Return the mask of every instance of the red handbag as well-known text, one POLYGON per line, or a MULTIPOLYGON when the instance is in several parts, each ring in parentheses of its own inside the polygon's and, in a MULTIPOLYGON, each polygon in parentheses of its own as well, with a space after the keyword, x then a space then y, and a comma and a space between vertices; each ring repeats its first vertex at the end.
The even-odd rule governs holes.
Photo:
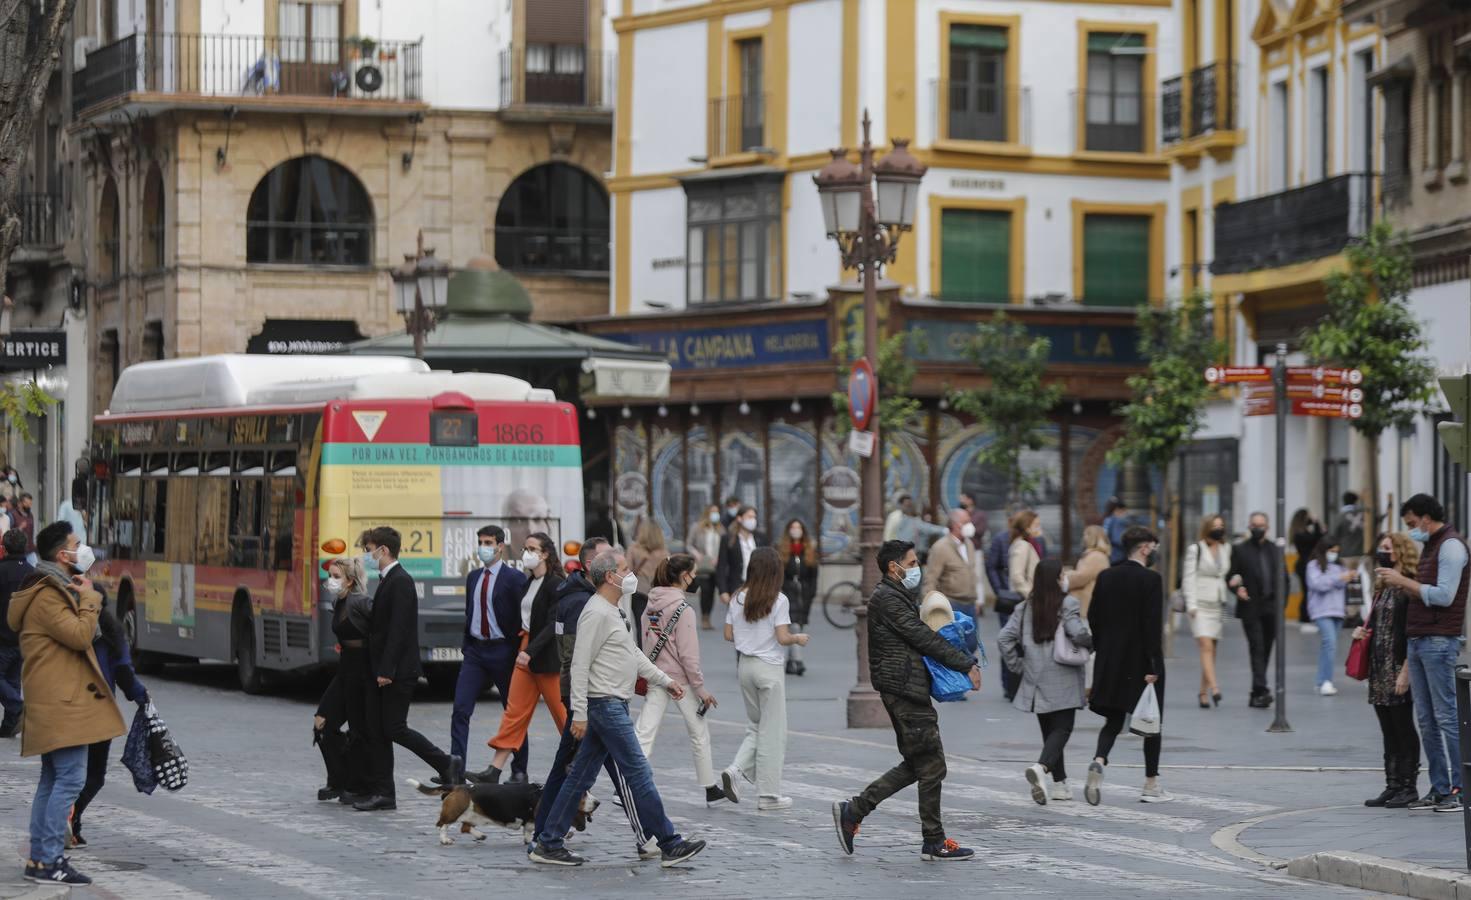
POLYGON ((1369 644, 1372 637, 1372 629, 1365 629, 1363 636, 1352 642, 1345 666, 1346 675, 1350 678, 1360 681, 1366 680, 1369 676, 1369 644))

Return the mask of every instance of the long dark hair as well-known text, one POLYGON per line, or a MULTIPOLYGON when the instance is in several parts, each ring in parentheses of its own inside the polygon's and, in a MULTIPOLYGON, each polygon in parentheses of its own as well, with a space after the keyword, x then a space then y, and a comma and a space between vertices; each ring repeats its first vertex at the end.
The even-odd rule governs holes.
POLYGON ((790 536, 791 525, 799 525, 803 532, 801 557, 803 565, 811 567, 816 565, 816 543, 805 523, 800 520, 793 518, 786 526, 778 542, 779 554, 784 566, 789 562, 793 555, 793 542, 790 536))
POLYGON ((684 575, 695 570, 696 563, 692 555, 680 553, 671 555, 660 562, 652 579, 651 587, 680 587, 680 581, 684 575))
POLYGON ((747 622, 757 622, 770 614, 783 584, 783 568, 777 551, 769 546, 753 550, 748 563, 746 580, 743 586, 744 596, 744 617, 747 622))
POLYGON ((99 614, 98 623, 102 638, 111 650, 114 661, 121 656, 126 638, 121 625, 110 609, 110 605, 105 599, 99 614))
POLYGON ((1050 558, 1039 561, 1035 571, 1032 590, 1029 600, 1033 640, 1039 644, 1053 640, 1060 618, 1064 595, 1059 583, 1062 570, 1061 560, 1050 558))
POLYGON ((548 554, 546 562, 548 573, 555 576, 555 580, 560 580, 566 577, 557 547, 550 536, 543 532, 535 532, 528 535, 527 539, 536 539, 540 548, 548 554))

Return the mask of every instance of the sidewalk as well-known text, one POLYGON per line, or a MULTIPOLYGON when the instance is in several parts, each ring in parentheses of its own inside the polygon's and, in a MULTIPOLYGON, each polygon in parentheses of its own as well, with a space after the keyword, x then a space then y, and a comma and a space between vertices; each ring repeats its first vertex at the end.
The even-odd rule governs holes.
POLYGON ((5 871, 0 872, 0 900, 63 900, 69 896, 71 888, 61 885, 44 885, 32 883, 23 879, 19 864, 7 866, 5 871))

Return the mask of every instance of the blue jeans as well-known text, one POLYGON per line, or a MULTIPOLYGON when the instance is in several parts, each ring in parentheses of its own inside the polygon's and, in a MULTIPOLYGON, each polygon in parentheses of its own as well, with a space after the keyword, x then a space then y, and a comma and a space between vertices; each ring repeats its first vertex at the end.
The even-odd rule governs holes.
POLYGON ((1336 648, 1338 636, 1343 621, 1341 617, 1324 616, 1313 619, 1319 630, 1320 645, 1319 649, 1317 673, 1315 685, 1332 682, 1336 659, 1336 648))
MULTIPOLYGON (((572 735, 570 728, 572 719, 569 713, 552 766, 544 782, 541 802, 537 804, 533 835, 539 835, 545 827, 553 805, 566 781, 580 744, 572 735)), ((605 761, 605 767, 614 788, 623 804, 625 811, 634 810, 635 806, 629 799, 627 787, 613 758, 609 756, 605 761)), ((635 842, 640 848, 647 842, 647 836, 639 826, 637 817, 630 813, 627 818, 633 831, 635 842)), ((564 705, 570 710, 570 698, 563 696, 564 705)), ((580 792, 576 798, 580 802, 581 796, 580 792)))
POLYGON ((88 745, 63 748, 42 754, 42 767, 40 780, 33 801, 30 822, 30 859, 41 864, 52 865, 64 854, 67 822, 72 806, 84 787, 87 773, 88 745))
MULTIPOLYGON (((469 763, 466 755, 470 720, 478 700, 488 681, 496 686, 503 709, 507 706, 518 647, 513 640, 481 641, 466 638, 463 647, 464 659, 460 667, 455 689, 452 717, 450 753, 469 763)), ((513 755, 511 768, 513 772, 525 773, 527 766, 528 744, 525 740, 513 755)))
POLYGON ((1411 690, 1422 743, 1427 760, 1431 791, 1441 795, 1448 795, 1452 789, 1462 787, 1455 677, 1455 667, 1460 648, 1460 638, 1448 636, 1421 636, 1409 638, 1407 660, 1410 672, 1411 690))
POLYGON ((13 726, 20 716, 22 705, 21 682, 20 678, 22 661, 19 646, 0 645, 0 707, 3 707, 3 719, 0 724, 6 727, 13 726))
POLYGON ((588 699, 587 730, 578 748, 566 781, 558 792, 543 828, 538 835, 538 842, 548 849, 560 848, 569 829, 582 794, 591 787, 606 759, 613 758, 626 783, 626 797, 632 797, 633 805, 627 809, 637 828, 655 837, 663 850, 679 843, 680 838, 666 815, 652 777, 652 771, 639 743, 629 714, 627 701, 607 696, 588 699))

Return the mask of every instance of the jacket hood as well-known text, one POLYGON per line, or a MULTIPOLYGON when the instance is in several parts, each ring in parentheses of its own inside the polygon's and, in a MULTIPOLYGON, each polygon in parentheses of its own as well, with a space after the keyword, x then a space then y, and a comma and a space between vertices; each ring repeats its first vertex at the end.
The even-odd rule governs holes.
POLYGON ((574 593, 593 593, 595 589, 582 572, 575 572, 568 575, 566 579, 556 588, 556 595, 559 599, 574 593))
POLYGON ((656 612, 667 612, 676 609, 680 603, 687 601, 687 596, 685 592, 675 587, 655 587, 648 593, 648 610, 656 612))
POLYGON ((7 623, 12 630, 19 632, 27 610, 43 590, 50 589, 65 592, 67 588, 51 577, 43 576, 30 578, 23 587, 12 594, 7 617, 7 623))

